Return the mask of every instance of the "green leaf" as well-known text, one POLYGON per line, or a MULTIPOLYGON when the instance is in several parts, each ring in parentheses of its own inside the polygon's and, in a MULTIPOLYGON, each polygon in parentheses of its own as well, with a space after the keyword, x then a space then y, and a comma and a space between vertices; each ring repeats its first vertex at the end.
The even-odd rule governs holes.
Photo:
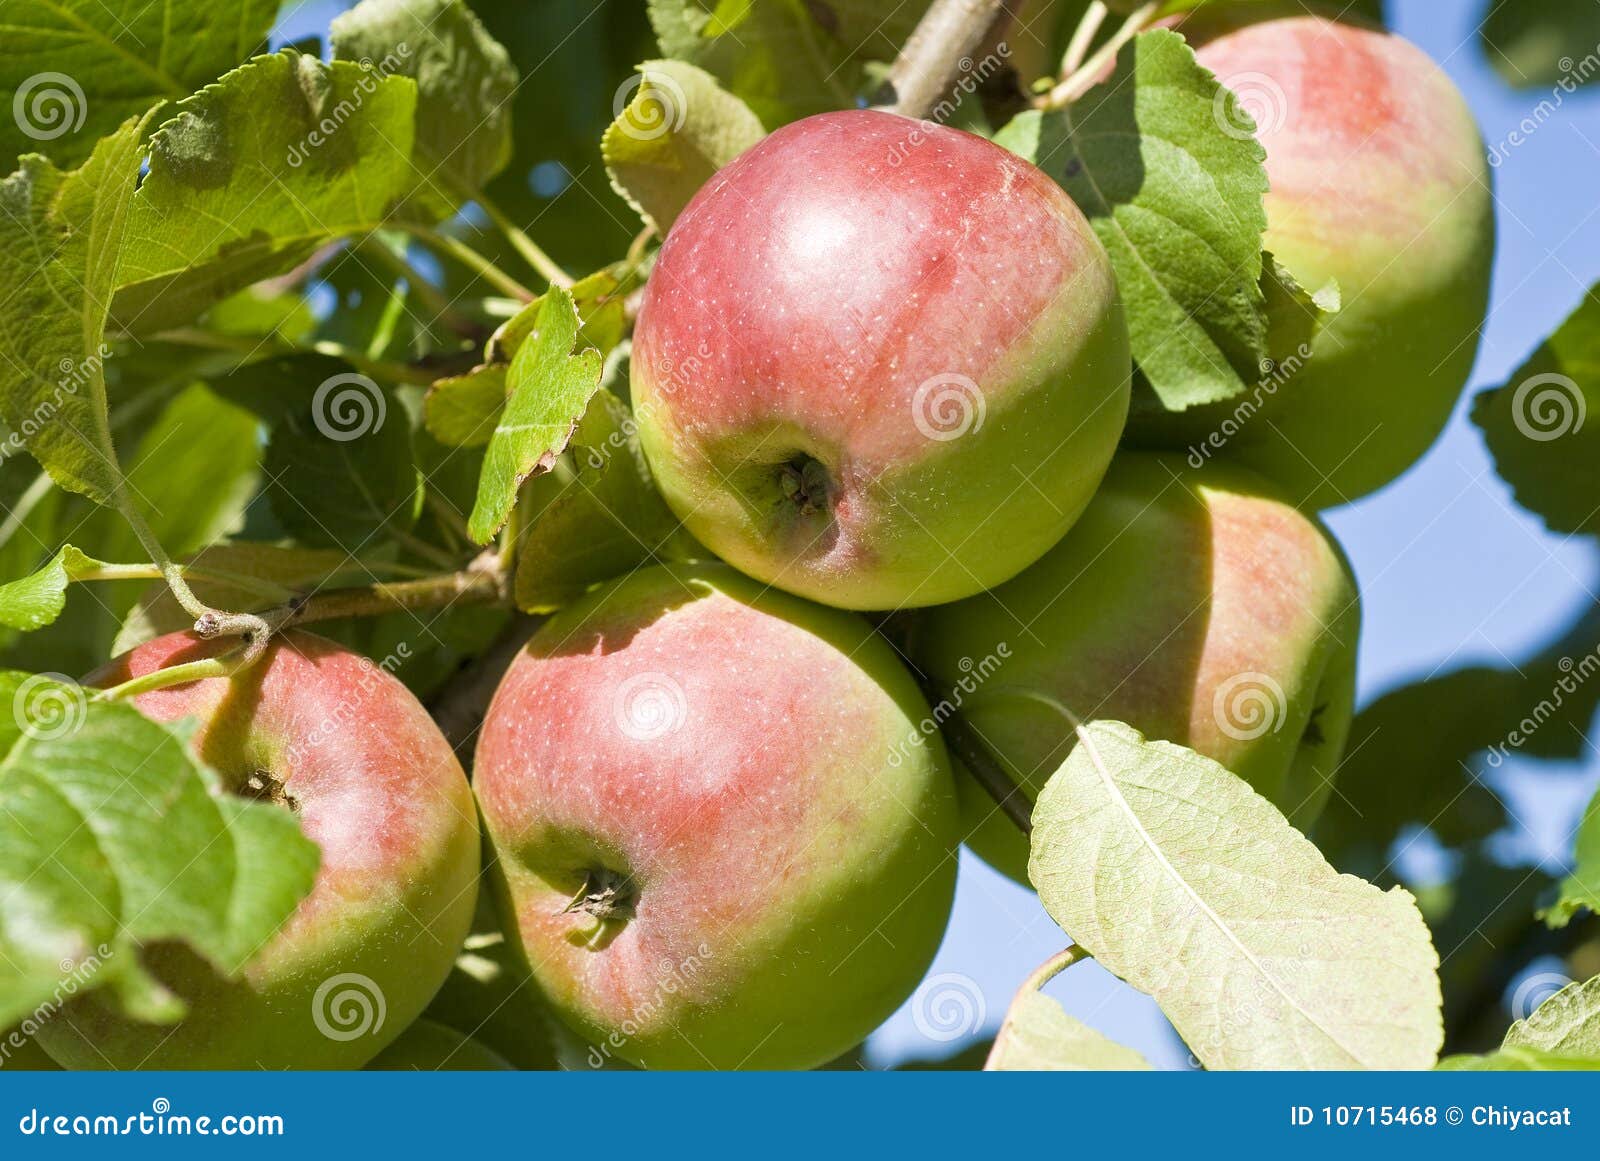
POLYGON ((27 631, 37 629, 54 621, 65 607, 66 589, 69 583, 91 577, 104 566, 104 562, 90 558, 73 546, 67 545, 58 551, 48 564, 32 575, 0 585, 0 625, 27 631))
POLYGON ((1553 532, 1600 534, 1600 512, 1593 500, 1600 492, 1600 287, 1591 288, 1581 305, 1503 386, 1480 393, 1473 402, 1472 418, 1481 430, 1501 476, 1511 485, 1518 503, 1538 515, 1553 532))
MULTIPOLYGON (((1586 808, 1575 839, 1573 868, 1560 885, 1555 903, 1539 912, 1540 916, 1552 928, 1565 927, 1580 910, 1600 913, 1600 791, 1586 808)), ((1596 1055, 1600 1055, 1600 1035, 1596 1035, 1596 1055)), ((1596 1030, 1600 1033, 1600 1020, 1596 1030)))
POLYGON ((486 446, 495 430, 505 406, 507 367, 498 365, 482 365, 463 375, 438 380, 429 389, 424 401, 426 430, 438 441, 449 446, 469 448, 486 446))
POLYGON ((1514 1023, 1505 1036, 1505 1046, 1535 1049, 1570 1056, 1600 1058, 1600 976, 1587 981, 1570 984, 1544 1001, 1526 1018, 1514 1023))
POLYGON ((1113 76, 1067 110, 1022 113, 998 134, 995 141, 1037 164, 1062 185, 1084 211, 1112 258, 1127 313, 1134 360, 1165 409, 1179 410, 1236 396, 1257 381, 1263 361, 1269 357, 1262 238, 1266 227, 1264 151, 1255 138, 1224 127, 1249 122, 1233 95, 1200 65, 1181 35, 1158 29, 1142 35, 1120 54, 1113 76))
POLYGON ((507 522, 523 479, 548 470, 566 447, 591 398, 599 388, 602 365, 600 354, 592 349, 572 354, 578 331, 578 318, 572 296, 562 288, 552 288, 541 303, 535 334, 516 352, 507 374, 509 395, 504 413, 489 441, 476 502, 468 521, 469 533, 478 544, 486 544, 507 522))
POLYGON ((1480 43, 1493 67, 1507 83, 1520 88, 1555 88, 1550 98, 1553 102, 1600 78, 1600 70, 1582 65, 1600 43, 1600 7, 1591 0, 1541 0, 1538 4, 1485 2, 1485 13, 1479 27, 1480 43))
POLYGON ((679 525, 657 490, 637 439, 636 426, 628 406, 608 391, 596 392, 572 437, 573 478, 532 517, 519 547, 513 593, 518 606, 528 612, 548 612, 572 600, 593 584, 618 576, 658 558, 673 540, 679 525))
POLYGON ((829 0, 825 4, 796 0, 649 0, 649 15, 663 55, 695 65, 711 74, 729 91, 745 101, 769 130, 810 114, 853 106, 864 93, 870 61, 891 61, 928 6, 929 0, 886 6, 871 0, 829 0))
POLYGON ((601 149, 613 186, 663 237, 697 191, 723 166, 764 137, 762 123, 743 101, 722 89, 713 77, 699 68, 676 61, 649 61, 639 66, 640 82, 630 101, 603 135, 601 149))
MULTIPOLYGON (((198 382, 176 395, 127 460, 130 503, 142 512, 165 551, 181 557, 239 529, 246 506, 258 487, 262 457, 259 420, 247 410, 227 400, 210 387, 198 382)), ((95 540, 114 556, 137 558, 140 545, 124 522, 117 522, 104 539, 95 540)))
POLYGON ((144 123, 131 120, 100 142, 81 169, 64 174, 39 155, 22 158, 22 168, 0 182, 0 284, 5 290, 0 319, 0 418, 62 487, 108 504, 122 486, 109 426, 104 380, 105 324, 138 171, 137 151, 144 123))
POLYGON ((1524 1047, 1504 1047, 1492 1053, 1480 1056, 1466 1055, 1455 1055, 1444 1058, 1436 1067, 1441 1071, 1600 1071, 1600 1057, 1575 1057, 1524 1047))
POLYGON ((236 972, 289 915, 314 882, 318 848, 300 834, 295 817, 270 806, 223 798, 216 778, 190 758, 183 731, 155 724, 127 705, 91 701, 80 686, 50 676, 0 672, 0 701, 13 709, 0 720, 0 933, 0 1026, 45 1000, 68 970, 86 978, 84 988, 116 983, 128 999, 156 1004, 137 964, 136 945, 181 938, 226 972, 236 972))
POLYGON ((484 29, 476 16, 461 0, 366 0, 332 20, 330 37, 335 58, 369 63, 379 75, 399 74, 415 79, 418 89, 415 125, 415 150, 419 181, 418 197, 430 206, 433 216, 449 216, 468 194, 477 191, 508 164, 512 155, 511 99, 517 86, 517 71, 505 50, 484 29))
POLYGON ((100 136, 112 133, 127 118, 140 116, 158 102, 183 98, 261 49, 277 13, 280 0, 239 0, 225 5, 206 0, 165 0, 160 4, 136 0, 0 0, 0 29, 4 29, 5 51, 0 57, 0 107, 16 116, 0 116, 0 160, 31 150, 41 150, 65 165, 87 158, 100 136))
POLYGON ((216 303, 253 282, 289 271, 330 240, 379 227, 411 191, 416 177, 411 161, 417 88, 409 77, 381 77, 357 64, 338 60, 327 66, 315 58, 288 50, 253 60, 178 104, 150 141, 149 171, 133 202, 113 314, 119 330, 143 334, 190 322, 216 303))
POLYGON ((301 404, 283 415, 274 425, 265 453, 266 497, 281 527, 307 547, 338 547, 353 554, 369 549, 386 537, 409 529, 417 520, 424 498, 424 483, 417 467, 405 410, 389 391, 334 359, 328 362, 342 368, 320 380, 299 383, 301 404))
POLYGON ((1046 786, 1035 806, 1029 875, 1050 915, 1106 968, 1154 998, 1193 1051, 1209 1068, 1424 1068, 1433 1065, 1443 1036, 1436 955, 1414 899, 1399 887, 1386 893, 1355 877, 1339 875, 1269 802, 1217 763, 1170 743, 1150 742, 1121 722, 1095 722, 1079 728, 1079 743, 1046 786))
POLYGON ((1027 986, 1013 1001, 984 1068, 989 1071, 1147 1071, 1151 1066, 1140 1053, 1115 1042, 1071 1016, 1053 999, 1027 986))
MULTIPOLYGON (((569 291, 576 305, 580 321, 579 338, 584 345, 594 347, 603 355, 609 354, 629 333, 630 325, 626 311, 627 298, 642 282, 643 271, 640 265, 622 260, 577 280, 569 291)), ((509 362, 534 329, 545 298, 541 295, 521 309, 494 332, 487 347, 489 363, 509 362)))

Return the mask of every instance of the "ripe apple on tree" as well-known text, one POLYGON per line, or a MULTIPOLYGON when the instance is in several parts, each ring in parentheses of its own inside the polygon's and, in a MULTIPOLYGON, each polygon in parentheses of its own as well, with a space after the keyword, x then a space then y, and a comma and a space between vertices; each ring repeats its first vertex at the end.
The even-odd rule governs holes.
POLYGON ((953 902, 957 814, 952 775, 937 736, 908 741, 928 709, 890 648, 859 618, 765 589, 722 565, 649 568, 604 588, 551 618, 519 654, 494 697, 475 755, 475 788, 496 857, 504 921, 551 1006, 603 1055, 650 1067, 789 1068, 819 1065, 858 1043, 912 992, 939 944, 953 902))
POLYGON ((1108 256, 1076 205, 1039 170, 975 135, 881 112, 849 111, 812 116, 776 131, 716 174, 673 225, 650 277, 635 332, 631 383, 643 445, 664 495, 691 532, 721 557, 755 578, 838 607, 865 609, 932 604, 967 596, 1015 574, 1055 543, 1087 503, 1125 426, 1131 375, 1128 337, 1108 256))
MULTIPOLYGON (((396 678, 340 645, 302 631, 277 635, 257 665, 231 678, 212 678, 140 693, 132 702, 141 713, 157 721, 200 720, 191 745, 231 792, 272 802, 297 813, 303 830, 322 850, 312 893, 235 980, 226 978, 183 944, 147 948, 147 965, 159 981, 185 1001, 189 1012, 176 1026, 142 1024, 112 1009, 98 991, 76 998, 40 1029, 39 1040, 52 1057, 71 1068, 181 1068, 185 1069, 356 1068, 367 1061, 417 1018, 446 975, 472 920, 479 863, 479 829, 469 787, 449 745, 423 707, 396 678)), ((107 686, 215 654, 230 645, 178 632, 146 643, 110 663, 94 680, 107 686)))
MULTIPOLYGON (((1472 369, 1487 305, 1495 236, 1490 176, 1480 132, 1466 103, 1448 76, 1427 55, 1399 36, 1358 22, 1308 15, 1301 4, 1262 3, 1204 9, 1179 24, 1203 65, 1234 91, 1255 122, 1270 181, 1264 245, 1307 287, 1338 281, 1342 303, 1287 381, 1243 398, 1252 410, 1239 416, 1221 451, 1280 483, 1296 502, 1319 508, 1340 504, 1382 487, 1412 465, 1438 437, 1472 369)), ((1200 447, 1236 413, 1240 399, 1168 414, 1137 397, 1128 429, 1131 442, 1156 447, 1200 447)))
MULTIPOLYGON (((1034 694, 1057 703, 1083 722, 1101 718, 1125 721, 1150 739, 1177 742, 1215 759, 1271 800, 1300 828, 1310 827, 1327 799, 1352 717, 1359 608, 1356 586, 1340 550, 1320 524, 1293 508, 1278 489, 1244 469, 1215 463, 1197 471, 1176 455, 1124 452, 1115 459, 1104 484, 1073 531, 1039 563, 991 593, 920 614, 914 633, 919 659, 939 686, 953 689, 1003 641, 1007 655, 958 706, 1031 802, 1073 748, 1075 723, 1034 694)), ((1028 841, 996 808, 994 798, 964 772, 958 778, 968 844, 996 868, 1026 883, 1028 841)))

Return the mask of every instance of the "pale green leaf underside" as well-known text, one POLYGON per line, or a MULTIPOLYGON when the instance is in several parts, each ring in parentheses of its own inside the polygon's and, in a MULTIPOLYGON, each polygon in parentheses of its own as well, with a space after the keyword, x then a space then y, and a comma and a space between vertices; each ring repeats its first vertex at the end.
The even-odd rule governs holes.
POLYGON ((743 101, 722 89, 708 72, 679 61, 649 61, 638 67, 642 80, 629 103, 607 129, 600 144, 612 185, 663 237, 696 192, 721 168, 765 136, 761 122, 743 101))
POLYGON ((1059 1003, 1038 991, 1028 990, 1015 998, 984 1069, 994 1071, 1149 1071, 1150 1065, 1139 1052, 1119 1044, 1066 1013, 1059 1003))
POLYGON ((1436 954, 1412 896, 1398 888, 1385 892, 1353 876, 1339 875, 1277 809, 1220 765, 1179 746, 1148 741, 1124 723, 1096 722, 1081 728, 1079 744, 1049 782, 1035 806, 1030 876, 1051 916, 1103 966, 1154 998, 1200 1060, 1212 1069, 1427 1068, 1434 1063, 1443 1034, 1436 954))
POLYGON ((1547 999, 1526 1018, 1515 1022, 1505 1036, 1505 1046, 1538 1049, 1563 1055, 1600 1058, 1600 976, 1584 982, 1571 984, 1547 999))

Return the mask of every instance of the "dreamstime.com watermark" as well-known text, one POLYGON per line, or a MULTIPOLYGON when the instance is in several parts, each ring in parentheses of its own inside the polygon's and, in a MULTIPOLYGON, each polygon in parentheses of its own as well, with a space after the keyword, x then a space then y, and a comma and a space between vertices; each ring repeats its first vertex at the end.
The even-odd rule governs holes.
POLYGON ((635 141, 648 142, 678 131, 683 127, 688 115, 688 103, 686 93, 673 77, 662 71, 648 71, 628 77, 615 92, 613 102, 613 115, 621 133, 635 141))
POLYGON ((952 972, 930 975, 920 985, 911 1002, 912 1023, 922 1035, 935 1043, 946 1044, 975 1034, 983 1028, 987 1015, 987 1004, 983 991, 976 981, 967 975, 952 972))
MULTIPOLYGON (((398 73, 411 55, 410 45, 403 41, 376 63, 370 57, 360 58, 362 72, 355 82, 350 95, 342 98, 324 112, 303 140, 290 145, 285 160, 291 169, 297 169, 308 160, 311 154, 334 137, 342 127, 364 107, 367 98, 375 94, 389 76, 398 73)), ((315 58, 302 58, 311 61, 315 58)))
POLYGON ((316 725, 297 739, 287 750, 285 765, 290 768, 305 754, 315 750, 348 727, 356 720, 368 696, 387 679, 392 679, 401 665, 413 656, 410 643, 402 641, 379 662, 362 656, 359 663, 361 672, 354 685, 316 725))
POLYGON ((30 675, 19 683, 12 700, 13 721, 26 737, 33 741, 48 742, 68 737, 81 727, 88 712, 88 699, 82 687, 70 677, 60 673, 49 672, 30 675))
POLYGON ((58 965, 61 975, 50 997, 5 1033, 0 1040, 0 1068, 3 1068, 14 1052, 20 1051, 45 1023, 65 1006, 100 970, 112 955, 112 947, 102 942, 91 955, 80 958, 63 958, 58 965))
POLYGON ((1522 748, 1540 728, 1560 711, 1569 696, 1573 695, 1594 676, 1600 673, 1600 645, 1594 650, 1575 661, 1569 657, 1562 657, 1556 665, 1563 675, 1558 678, 1547 696, 1539 701, 1502 740, 1491 745, 1487 753, 1488 765, 1498 769, 1514 751, 1522 748))
POLYGON ((368 976, 358 973, 340 973, 323 980, 314 994, 311 1007, 313 1022, 319 1032, 327 1039, 338 1042, 349 1042, 365 1036, 377 1036, 386 1022, 387 1011, 386 998, 380 986, 368 976))
POLYGON ((703 942, 692 953, 679 961, 664 960, 660 965, 656 988, 650 997, 635 1007, 616 1030, 610 1033, 602 1044, 590 1044, 587 1060, 590 1067, 599 1070, 612 1061, 614 1053, 620 1050, 656 1017, 670 996, 674 996, 701 973, 714 954, 709 945, 703 942))
POLYGON ((1547 96, 1498 142, 1490 146, 1486 157, 1491 168, 1499 168, 1515 149, 1526 143, 1560 112, 1568 98, 1600 72, 1600 44, 1580 60, 1564 56, 1557 64, 1561 75, 1547 96))
POLYGON ((955 113, 961 101, 975 92, 985 83, 1004 69, 1011 56, 1011 47, 1003 40, 988 54, 975 62, 970 56, 963 56, 958 63, 957 76, 945 95, 936 103, 926 116, 915 123, 903 138, 894 145, 889 154, 888 161, 891 167, 898 167, 919 147, 927 141, 929 129, 943 126, 955 113))
POLYGON ((22 1136, 43 1137, 214 1136, 285 1136, 284 1116, 277 1114, 245 1114, 195 1115, 171 1113, 171 1101, 162 1096, 152 1100, 150 1110, 125 1115, 62 1113, 32 1108, 18 1119, 18 1131, 22 1136))
POLYGON ((12 456, 25 450, 26 446, 43 430, 56 420, 67 398, 76 396, 100 371, 112 351, 107 345, 101 344, 97 351, 82 359, 62 358, 56 367, 59 373, 52 395, 35 405, 30 413, 0 441, 0 465, 12 456))
POLYGON ((1282 360, 1265 360, 1261 368, 1262 375, 1249 396, 1240 400, 1229 414, 1201 441, 1188 449, 1187 461, 1192 468, 1199 469, 1217 452, 1221 451, 1233 437, 1250 422, 1272 396, 1311 360, 1313 352, 1309 344, 1301 343, 1293 354, 1282 360))
POLYGON ((1009 643, 1002 641, 997 644, 993 651, 975 663, 970 657, 962 657, 957 666, 963 675, 950 685, 948 694, 931 708, 929 715, 916 724, 891 750, 887 760, 889 768, 897 768, 903 764, 913 751, 939 732, 945 722, 962 708, 967 698, 976 692, 999 671, 1012 654, 1009 643))

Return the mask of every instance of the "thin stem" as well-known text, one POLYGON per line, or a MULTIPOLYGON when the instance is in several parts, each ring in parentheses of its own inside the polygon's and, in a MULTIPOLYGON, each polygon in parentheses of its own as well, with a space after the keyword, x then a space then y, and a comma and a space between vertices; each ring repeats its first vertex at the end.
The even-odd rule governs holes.
POLYGON ((1011 1001, 1001 1027, 1001 1036, 998 1036, 985 1062, 985 1070, 993 1069, 1002 1050, 1002 1039, 1015 1014, 1027 997, 1039 991, 1054 978, 1073 964, 1092 957, 1087 950, 1078 945, 1073 944, 1052 956, 1032 972, 1024 981, 1011 1001))
POLYGON ((574 279, 504 213, 496 203, 482 190, 472 192, 469 196, 481 207, 491 222, 507 239, 526 263, 552 285, 566 288, 573 285, 574 279))
POLYGON ((195 619, 195 632, 202 637, 238 635, 248 637, 262 647, 271 629, 262 618, 252 614, 229 613, 214 609, 198 598, 185 579, 182 567, 172 560, 128 495, 125 488, 119 488, 114 498, 116 507, 120 510, 182 608, 195 619))
POLYGON ((403 229, 427 245, 460 263, 508 296, 527 302, 536 297, 531 291, 463 241, 420 224, 407 222, 398 224, 398 228, 403 229))
POLYGON ((1135 11, 1109 40, 1075 71, 1064 79, 1036 102, 1037 106, 1044 109, 1060 109, 1074 103, 1098 83, 1103 72, 1115 59, 1125 45, 1147 28, 1162 6, 1160 0, 1152 0, 1135 11))
POLYGON ((399 611, 446 606, 459 603, 490 604, 503 602, 506 598, 504 578, 495 568, 474 566, 461 571, 421 579, 322 591, 292 603, 284 608, 280 627, 351 617, 373 616, 399 611))
POLYGON ((402 254, 397 253, 374 235, 369 235, 357 247, 360 253, 372 255, 377 261, 389 268, 391 272, 405 280, 410 291, 415 294, 425 309, 457 334, 470 336, 476 335, 481 328, 476 322, 457 310, 443 292, 418 271, 402 254))
POLYGON ((241 646, 219 656, 185 663, 151 672, 94 694, 94 700, 103 701, 123 700, 154 690, 210 678, 232 676, 255 661, 260 653, 247 646, 241 646))
POLYGON ((199 328, 177 328, 157 335, 156 340, 193 347, 253 355, 261 352, 291 354, 320 354, 347 362, 358 370, 379 379, 425 386, 430 385, 437 377, 427 370, 388 360, 376 359, 345 345, 325 340, 307 344, 294 343, 275 337, 266 338, 238 335, 228 335, 199 328))
MULTIPOLYGON (((273 582, 238 573, 190 565, 177 565, 185 579, 204 580, 227 585, 275 601, 284 601, 293 596, 293 590, 273 582)), ((74 578, 79 581, 164 580, 167 575, 160 566, 152 564, 105 564, 79 574, 74 578)))
POLYGON ((1083 17, 1066 49, 1059 72, 1062 77, 1070 76, 1080 68, 1091 44, 1109 13, 1102 0, 1094 0, 1083 17))
POLYGON ((655 235, 656 231, 654 225, 647 225, 633 239, 626 253, 625 260, 630 267, 637 267, 642 260, 649 242, 655 235))
POLYGON ((1007 14, 1005 0, 935 0, 926 11, 889 70, 888 79, 891 99, 885 107, 894 112, 913 118, 926 117, 949 88, 959 69, 961 60, 973 52, 989 33, 990 29, 1007 14))
POLYGON ((944 721, 940 730, 949 749, 997 804, 1005 816, 1026 836, 1032 835, 1031 803, 1022 788, 1014 782, 990 747, 959 711, 951 711, 944 721))
POLYGON ((401 531, 396 531, 392 535, 396 542, 442 569, 454 570, 460 561, 447 552, 408 533, 401 531))

